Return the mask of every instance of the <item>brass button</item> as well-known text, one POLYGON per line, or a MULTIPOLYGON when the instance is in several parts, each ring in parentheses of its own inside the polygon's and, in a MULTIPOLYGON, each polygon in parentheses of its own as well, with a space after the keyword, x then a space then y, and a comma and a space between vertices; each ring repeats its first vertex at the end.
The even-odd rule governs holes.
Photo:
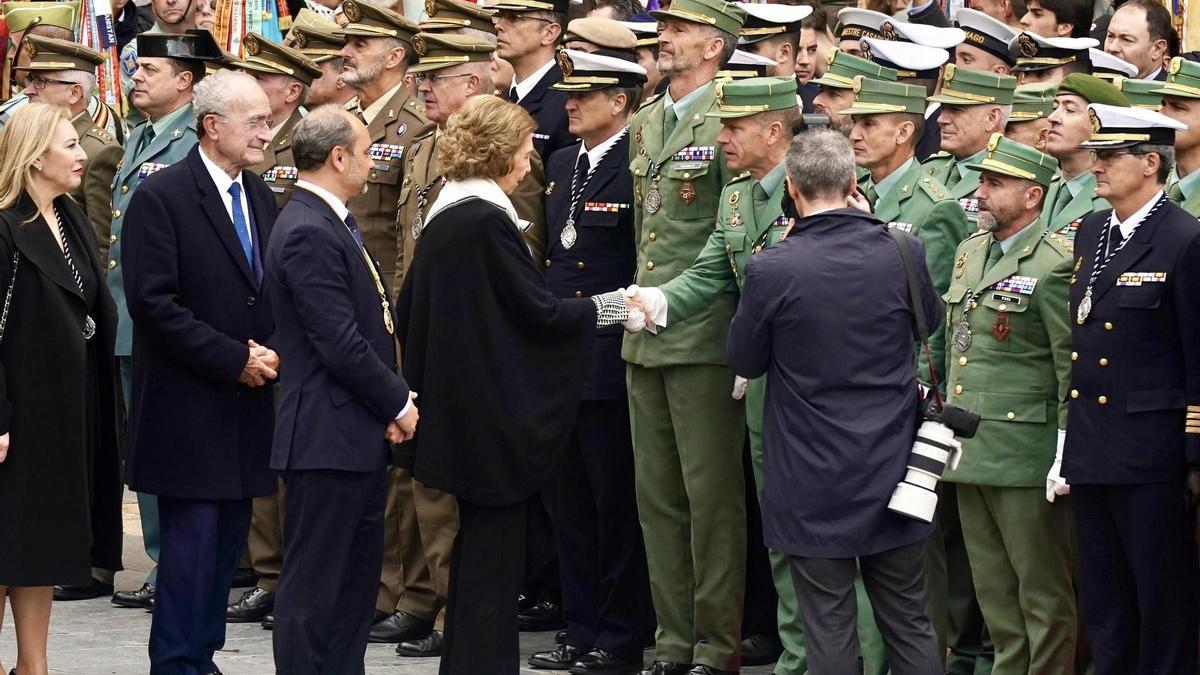
POLYGON ((116 218, 120 217, 122 211, 118 210, 113 210, 112 213, 112 218, 116 218))
POLYGON ((1071 360, 1074 361, 1078 359, 1078 352, 1073 351, 1071 354, 1071 360))
POLYGON ((577 264, 577 268, 580 269, 584 269, 585 265, 584 261, 578 261, 577 264))
POLYGON ((117 262, 114 260, 110 260, 108 265, 109 269, 115 269, 117 266, 117 262))
POLYGON ((1103 405, 1107 404, 1108 400, 1107 396, 1102 395, 1097 398, 1099 404, 1103 405))
POLYGON ((377 175, 376 171, 370 171, 372 172, 368 175, 371 180, 375 180, 377 176, 377 175))
POLYGON ((966 365, 968 361, 967 357, 963 356, 962 356, 958 358, 958 363, 961 367, 966 365))
POLYGON ((648 261, 646 265, 646 269, 649 270, 653 270, 655 265, 653 261, 648 261))
POLYGON ((1001 304, 998 306, 998 310, 1001 311, 1006 311, 1007 309, 1007 304, 1001 304))
POLYGON ((575 295, 576 298, 581 298, 583 294, 582 293, 581 291, 576 291, 574 295, 575 295))
POLYGON ((1079 391, 1074 389, 1070 391, 1070 397, 1074 399, 1079 397, 1079 391))
POLYGON ((726 253, 731 252, 731 246, 730 244, 726 244, 725 247, 725 251, 728 252, 726 253))
POLYGON ((1105 329, 1109 331, 1113 330, 1113 324, 1110 322, 1105 322, 1104 327, 1105 329))
POLYGON ((963 386, 960 384, 955 386, 954 390, 955 394, 962 394, 963 392, 963 386))
POLYGON ((1016 417, 1016 413, 1013 411, 1009 411, 1006 416, 1008 420, 1014 420, 1016 417))
MULTIPOLYGON (((648 237, 650 241, 654 241, 658 238, 657 237, 655 232, 650 232, 648 236, 648 237)), ((728 249, 728 244, 727 246, 727 251, 728 249)))
POLYGON ((549 259, 545 259, 547 260, 544 260, 544 266, 547 268, 551 267, 552 263, 553 262, 549 259))
POLYGON ((112 234, 109 238, 109 243, 111 244, 115 244, 118 240, 116 235, 112 234))
POLYGON ((1107 358, 1100 358, 1099 361, 1099 365, 1102 366, 1106 366, 1110 363, 1109 362, 1107 358))
POLYGON ((690 179, 690 173, 685 172, 683 177, 684 177, 685 180, 690 179))
POLYGON ((970 304, 971 309, 973 309, 977 308, 977 302, 973 301, 970 304))
POLYGON ((754 251, 753 249, 754 254, 760 253, 762 250, 762 245, 757 245, 759 246, 755 246, 754 251))
POLYGON ((123 185, 121 188, 121 193, 123 194, 128 193, 129 189, 128 185, 123 185))

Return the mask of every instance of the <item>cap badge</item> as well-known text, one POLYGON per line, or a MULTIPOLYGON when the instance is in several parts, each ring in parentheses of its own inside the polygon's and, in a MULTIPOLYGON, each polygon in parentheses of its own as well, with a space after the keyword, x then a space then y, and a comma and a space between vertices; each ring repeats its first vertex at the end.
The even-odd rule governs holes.
POLYGON ((343 4, 343 12, 346 18, 351 22, 358 22, 362 17, 362 13, 361 9, 357 3, 353 1, 348 1, 343 4))
POLYGON ((1101 122, 1095 110, 1093 109, 1089 109, 1089 116, 1091 125, 1092 133, 1094 134, 1100 132, 1102 127, 1101 122))
POLYGON ((242 44, 246 54, 253 56, 258 55, 261 51, 261 45, 257 37, 251 34, 247 34, 242 40, 242 44))
POLYGON ((427 15, 431 17, 437 13, 437 7, 436 0, 426 0, 424 4, 424 8, 427 15))
POLYGON ((880 33, 883 40, 890 41, 897 41, 899 37, 896 27, 891 21, 885 21, 880 28, 880 33))
POLYGON ((293 44, 295 48, 301 49, 305 48, 308 40, 306 35, 302 33, 295 33, 293 40, 293 44))
POLYGON ((1039 48, 1037 42, 1027 34, 1022 34, 1018 40, 1018 47, 1021 55, 1027 58, 1032 58, 1037 56, 1039 48))
POLYGON ((570 77, 573 73, 574 65, 570 57, 565 50, 560 50, 557 59, 558 64, 565 78, 566 77, 570 77))
POLYGON ((23 50, 30 59, 31 59, 37 56, 38 52, 36 45, 31 42, 26 41, 24 45, 23 50))
POLYGON ((427 55, 428 45, 424 37, 420 35, 415 35, 412 39, 413 48, 417 53, 418 55, 422 56, 427 55))

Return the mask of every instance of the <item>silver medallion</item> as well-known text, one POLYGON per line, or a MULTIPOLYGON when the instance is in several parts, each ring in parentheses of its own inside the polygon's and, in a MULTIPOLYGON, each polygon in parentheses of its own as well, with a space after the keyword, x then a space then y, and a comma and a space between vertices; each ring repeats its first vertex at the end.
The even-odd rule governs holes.
POLYGON ((411 222, 411 235, 414 240, 419 239, 423 229, 422 217, 419 214, 413 218, 411 222))
POLYGON ((973 340, 969 323, 964 320, 958 326, 954 332, 952 338, 952 342, 954 349, 960 353, 964 353, 969 349, 972 344, 973 340))
POLYGON ((97 326, 93 318, 89 314, 85 318, 85 323, 83 329, 83 336, 85 340, 90 340, 95 335, 97 326))
POLYGON ((657 182, 653 182, 645 197, 644 203, 647 213, 652 215, 658 212, 662 205, 662 201, 661 194, 659 190, 657 182))
POLYGON ((564 248, 569 249, 573 246, 577 239, 577 234, 575 226, 575 222, 573 218, 568 218, 565 222, 565 226, 560 234, 560 242, 564 248))
POLYGON ((1086 321, 1092 309, 1092 289, 1090 287, 1086 289, 1085 294, 1080 303, 1077 310, 1077 323, 1081 325, 1086 321))

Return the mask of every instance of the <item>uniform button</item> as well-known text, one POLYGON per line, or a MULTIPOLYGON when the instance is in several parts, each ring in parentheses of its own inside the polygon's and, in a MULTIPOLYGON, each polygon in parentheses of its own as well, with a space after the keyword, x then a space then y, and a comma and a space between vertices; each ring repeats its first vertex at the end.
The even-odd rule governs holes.
POLYGON ((411 182, 411 177, 407 176, 406 176, 403 182, 406 186, 407 185, 411 182))
POLYGON ((546 259, 544 262, 544 266, 547 268, 551 267, 552 263, 550 259, 546 259))
POLYGON ((112 234, 109 238, 109 242, 110 244, 114 244, 116 243, 118 239, 116 235, 112 234))
POLYGON ((961 356, 958 361, 959 366, 964 366, 966 365, 968 361, 967 357, 963 356, 961 356))
POLYGON ((956 385, 954 389, 955 394, 961 394, 963 391, 963 387, 960 383, 960 385, 956 385))
POLYGON ((648 261, 646 266, 647 270, 653 270, 655 265, 653 261, 648 261))
POLYGON ((977 308, 977 302, 973 301, 970 304, 971 309, 973 309, 977 308))
POLYGON ((110 260, 108 265, 109 269, 114 269, 116 268, 118 263, 114 260, 110 260))
POLYGON ((116 218, 120 217, 122 211, 118 210, 113 210, 112 213, 112 218, 116 218))
POLYGON ((377 172, 373 171, 368 175, 371 180, 375 180, 377 176, 377 172))
POLYGON ((1070 397, 1074 399, 1079 397, 1079 391, 1074 389, 1070 391, 1070 397))
POLYGON ((1105 322, 1104 327, 1105 329, 1109 331, 1113 330, 1113 324, 1110 322, 1105 322))
POLYGON ((1102 366, 1106 366, 1110 363, 1109 362, 1107 358, 1100 358, 1099 361, 1099 365, 1102 366))
POLYGON ((725 250, 727 253, 731 252, 731 246, 730 244, 726 244, 725 246, 725 250))
POLYGON ((584 269, 585 265, 584 261, 578 261, 577 264, 577 268, 580 269, 584 269))
POLYGON ((690 179, 690 173, 686 173, 685 171, 683 178, 684 177, 685 180, 690 179))
POLYGON ((1106 396, 1102 395, 1100 396, 1099 396, 1097 400, 1099 404, 1103 405, 1107 404, 1108 400, 1106 396))
POLYGON ((121 187, 121 193, 123 194, 128 193, 129 189, 130 188, 126 185, 121 187))
POLYGON ((1005 304, 1001 304, 997 307, 999 311, 1007 311, 1007 305, 1005 304))
POLYGON ((1013 411, 1009 411, 1006 416, 1008 420, 1014 420, 1016 417, 1016 413, 1013 411))
POLYGON ((256 302, 256 298, 253 296, 248 296, 246 300, 246 304, 249 306, 253 306, 256 302))
POLYGON ((657 237, 655 232, 650 232, 648 236, 649 240, 652 241, 656 241, 657 237))
POLYGON ((1078 352, 1072 352, 1070 357, 1072 361, 1074 361, 1078 359, 1078 352))
POLYGON ((582 296, 582 292, 580 291, 576 291, 574 295, 575 295, 576 298, 581 298, 582 296))

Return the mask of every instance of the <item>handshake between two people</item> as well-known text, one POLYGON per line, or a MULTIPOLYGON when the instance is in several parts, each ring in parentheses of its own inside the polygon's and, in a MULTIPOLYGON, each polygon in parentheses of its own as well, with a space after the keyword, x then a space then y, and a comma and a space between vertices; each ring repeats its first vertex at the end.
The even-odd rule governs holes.
POLYGON ((626 331, 631 334, 647 330, 656 335, 659 328, 665 326, 666 322, 667 301, 665 296, 658 288, 650 287, 640 287, 635 284, 625 288, 617 289, 624 298, 629 315, 622 323, 626 331))
POLYGON ((248 341, 249 354, 247 362, 242 372, 238 378, 239 382, 250 387, 260 387, 277 378, 280 360, 278 355, 274 350, 258 344, 252 339, 248 341))

